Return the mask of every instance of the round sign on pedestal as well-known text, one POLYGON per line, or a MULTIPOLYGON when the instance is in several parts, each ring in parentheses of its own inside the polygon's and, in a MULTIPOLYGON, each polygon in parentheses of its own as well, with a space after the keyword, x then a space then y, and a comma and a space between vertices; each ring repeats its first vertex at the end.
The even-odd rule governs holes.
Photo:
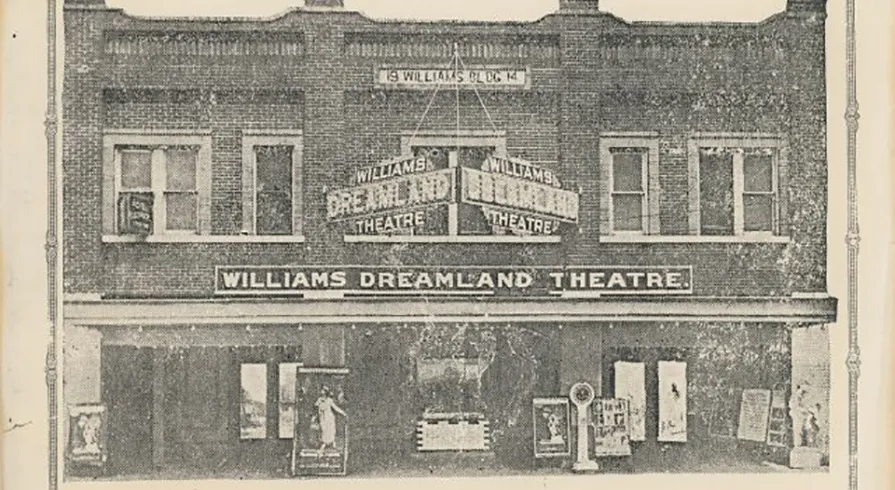
POLYGON ((573 385, 570 390, 570 398, 576 406, 577 412, 578 429, 577 434, 577 457, 572 469, 576 472, 593 472, 599 470, 599 465, 589 457, 589 441, 588 428, 590 424, 589 417, 589 408, 595 398, 596 394, 595 389, 588 383, 584 382, 580 382, 573 385))

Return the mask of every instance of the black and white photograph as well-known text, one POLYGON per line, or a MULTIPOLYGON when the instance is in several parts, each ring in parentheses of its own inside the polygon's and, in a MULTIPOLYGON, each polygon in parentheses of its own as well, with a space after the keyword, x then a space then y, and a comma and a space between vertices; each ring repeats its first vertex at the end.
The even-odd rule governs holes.
MULTIPOLYGON (((157 483, 158 488, 216 488, 214 481, 260 489, 280 485, 509 479, 538 485, 601 485, 613 478, 723 476, 745 485, 752 478, 797 482, 791 488, 859 488, 859 477, 885 459, 873 421, 859 425, 858 392, 880 379, 884 340, 876 330, 858 337, 858 284, 870 280, 868 306, 879 307, 887 264, 871 230, 868 258, 859 263, 858 190, 888 176, 890 164, 859 161, 855 0, 658 1, 590 0, 465 1, 309 0, 232 1, 48 0, 39 61, 48 68, 39 96, 47 154, 44 181, 47 215, 39 274, 46 301, 35 302, 49 329, 38 340, 42 414, 10 406, 4 425, 42 439, 47 488, 93 489, 157 483), (859 430, 873 447, 857 458, 859 430)), ((862 399, 861 409, 880 410, 878 382, 862 399)), ((18 362, 4 351, 4 385, 18 362)), ((14 190, 3 203, 5 221, 19 196, 14 190)), ((876 119, 883 105, 865 109, 876 119)))

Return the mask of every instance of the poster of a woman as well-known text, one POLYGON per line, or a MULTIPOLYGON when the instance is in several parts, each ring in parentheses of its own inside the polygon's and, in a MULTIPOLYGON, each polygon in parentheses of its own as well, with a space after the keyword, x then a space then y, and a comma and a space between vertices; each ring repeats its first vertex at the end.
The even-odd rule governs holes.
POLYGON ((296 378, 296 414, 293 459, 293 474, 297 476, 326 475, 346 475, 348 440, 348 412, 344 389, 344 381, 348 371, 344 369, 299 368, 296 378))
POLYGON ((331 392, 330 388, 325 385, 321 387, 319 396, 314 404, 317 412, 317 418, 320 429, 320 438, 321 444, 319 450, 323 451, 327 449, 336 449, 336 414, 347 418, 345 411, 336 404, 331 392))

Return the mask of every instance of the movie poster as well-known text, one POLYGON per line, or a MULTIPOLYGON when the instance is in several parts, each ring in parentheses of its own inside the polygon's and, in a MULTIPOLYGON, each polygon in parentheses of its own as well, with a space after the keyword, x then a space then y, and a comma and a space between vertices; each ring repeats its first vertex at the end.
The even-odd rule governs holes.
POLYGON ((67 456, 69 461, 77 465, 95 466, 99 467, 104 465, 107 459, 106 432, 106 410, 105 406, 97 404, 77 405, 71 407, 69 414, 70 427, 67 456))
POLYGON ((536 458, 563 457, 571 455, 570 436, 570 407, 568 398, 535 398, 533 402, 534 448, 536 458))
POLYGON ((660 361, 658 365, 659 395, 659 411, 658 442, 687 442, 687 383, 686 370, 687 366, 686 362, 660 361))
POLYGON ((324 369, 299 367, 296 378, 295 399, 295 432, 293 444, 293 475, 300 476, 346 475, 347 467, 348 445, 348 415, 344 387, 348 369, 324 369))
POLYGON ((646 423, 645 419, 646 407, 645 368, 645 363, 617 361, 614 366, 615 378, 615 398, 628 400, 629 410, 629 428, 631 441, 646 441, 646 423))
POLYGON ((596 399, 592 405, 594 432, 594 457, 631 456, 629 424, 629 403, 627 399, 596 399))

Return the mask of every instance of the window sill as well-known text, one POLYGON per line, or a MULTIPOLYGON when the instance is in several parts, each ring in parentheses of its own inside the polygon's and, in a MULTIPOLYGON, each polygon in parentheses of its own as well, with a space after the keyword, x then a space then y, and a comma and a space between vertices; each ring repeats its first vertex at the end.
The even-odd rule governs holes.
POLYGON ((403 243, 444 244, 556 244, 561 243, 561 237, 551 235, 541 236, 475 235, 417 235, 395 236, 363 235, 346 235, 343 240, 347 243, 382 243, 386 244, 403 243))
POLYGON ((245 235, 185 235, 149 236, 145 237, 114 235, 105 235, 101 238, 103 243, 207 243, 211 244, 268 243, 304 243, 306 238, 302 235, 265 236, 245 235))
POLYGON ((791 238, 787 236, 755 235, 723 236, 710 236, 686 235, 682 236, 658 235, 618 235, 614 236, 601 236, 599 240, 603 243, 704 243, 708 244, 715 243, 766 243, 787 244, 791 242, 791 238))

